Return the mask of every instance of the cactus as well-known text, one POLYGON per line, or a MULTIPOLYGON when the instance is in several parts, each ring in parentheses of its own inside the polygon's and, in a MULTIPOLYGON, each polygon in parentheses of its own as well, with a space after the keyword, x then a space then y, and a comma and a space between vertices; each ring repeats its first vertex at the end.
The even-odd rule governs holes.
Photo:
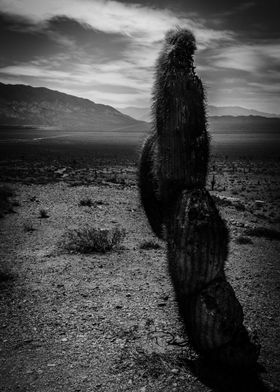
POLYGON ((160 193, 164 203, 170 205, 170 199, 184 189, 205 186, 207 172, 209 143, 206 128, 206 123, 203 85, 195 73, 193 62, 193 54, 196 47, 194 37, 188 30, 178 30, 167 33, 165 43, 156 65, 156 77, 153 94, 153 103, 154 129, 158 136, 158 161, 156 166, 159 182, 160 193))
POLYGON ((177 201, 174 213, 170 216, 167 225, 167 235, 169 272, 179 297, 187 297, 199 291, 209 283, 214 280, 224 275, 223 269, 225 260, 228 252, 228 232, 224 222, 220 216, 213 200, 208 192, 204 189, 195 189, 193 190, 183 191, 181 196, 177 201))
POLYGON ((168 266, 178 305, 190 342, 196 350, 214 360, 233 366, 251 366, 257 361, 260 347, 256 337, 250 334, 243 325, 243 311, 231 285, 227 282, 224 271, 224 266, 228 253, 229 234, 226 225, 220 216, 213 199, 205 188, 208 164, 209 144, 206 122, 203 85, 195 72, 193 57, 196 46, 194 36, 187 30, 179 28, 166 34, 164 45, 156 65, 156 76, 153 94, 153 133, 144 146, 140 163, 140 172, 139 185, 142 203, 152 228, 157 235, 161 237, 164 229, 166 234, 168 266))
POLYGON ((140 192, 140 199, 151 227, 154 232, 159 238, 163 239, 163 230, 162 203, 159 197, 158 182, 154 170, 154 163, 157 159, 157 146, 156 139, 157 141, 156 133, 147 138, 143 146, 142 151, 139 168, 138 177, 138 185, 140 192))

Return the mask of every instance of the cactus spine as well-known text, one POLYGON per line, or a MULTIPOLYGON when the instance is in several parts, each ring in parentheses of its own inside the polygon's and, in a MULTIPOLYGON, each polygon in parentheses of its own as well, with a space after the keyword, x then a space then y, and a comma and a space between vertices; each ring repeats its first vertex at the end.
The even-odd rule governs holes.
POLYGON ((231 366, 249 366, 256 362, 259 354, 259 346, 257 340, 249 335, 243 324, 243 313, 242 308, 225 276, 224 267, 228 252, 228 230, 217 209, 211 196, 205 188, 208 164, 209 142, 207 135, 203 85, 195 72, 193 61, 193 55, 196 48, 194 36, 186 29, 177 29, 167 33, 164 44, 156 65, 156 72, 153 96, 154 132, 144 146, 140 163, 139 184, 141 199, 150 224, 155 233, 161 238, 163 225, 166 232, 168 266, 180 313, 183 319, 190 341, 196 350, 231 366))

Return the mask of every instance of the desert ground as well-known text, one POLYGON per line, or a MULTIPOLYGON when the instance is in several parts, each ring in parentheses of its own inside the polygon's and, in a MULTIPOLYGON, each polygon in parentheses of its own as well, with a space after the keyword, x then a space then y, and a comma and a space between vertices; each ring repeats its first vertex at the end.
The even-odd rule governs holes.
POLYGON ((208 187, 229 227, 231 239, 229 257, 226 264, 226 273, 244 310, 246 325, 257 331, 262 347, 257 369, 249 373, 230 371, 207 363, 192 350, 177 311, 172 286, 168 276, 165 243, 156 239, 149 227, 140 204, 136 180, 137 160, 132 149, 125 150, 119 144, 115 149, 102 148, 95 154, 84 146, 74 154, 58 151, 54 144, 35 151, 27 144, 8 150, 3 144, 0 165, 1 186, 0 253, 0 347, 0 391, 109 391, 167 391, 277 391, 280 387, 280 315, 279 311, 280 273, 280 222, 279 157, 228 156, 224 154, 212 154, 209 170, 208 187), (78 241, 88 241, 87 229, 126 231, 112 249, 99 252, 83 245, 78 241))

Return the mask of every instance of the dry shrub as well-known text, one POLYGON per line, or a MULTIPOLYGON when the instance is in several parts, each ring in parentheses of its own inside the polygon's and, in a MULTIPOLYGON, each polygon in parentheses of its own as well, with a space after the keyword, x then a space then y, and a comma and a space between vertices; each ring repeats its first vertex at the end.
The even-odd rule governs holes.
POLYGON ((153 240, 149 240, 142 242, 140 245, 140 249, 144 250, 148 250, 159 249, 161 248, 161 245, 157 242, 153 240))
POLYGON ((249 228, 244 231, 244 234, 248 236, 262 237, 267 239, 274 240, 280 240, 280 233, 278 230, 270 228, 264 227, 256 227, 254 228, 249 228))
POLYGON ((125 236, 125 230, 119 227, 108 229, 103 229, 87 226, 70 230, 66 234, 64 238, 64 248, 70 252, 77 253, 88 253, 99 252, 104 253, 111 250, 122 242, 125 236))
POLYGON ((91 207, 95 204, 94 203, 90 198, 85 198, 87 199, 81 199, 79 203, 79 206, 84 206, 91 207))
POLYGON ((23 230, 26 232, 32 232, 36 230, 33 226, 32 224, 33 223, 27 222, 23 224, 23 230))
POLYGON ((44 209, 40 209, 39 213, 39 217, 40 219, 44 219, 49 218, 48 212, 44 209))
POLYGON ((0 199, 2 200, 6 200, 10 197, 14 196, 14 190, 8 186, 3 185, 1 186, 0 187, 0 199))
POLYGON ((243 244, 253 244, 253 241, 251 240, 252 239, 246 236, 240 236, 236 238, 235 242, 242 245, 243 244))
POLYGON ((4 185, 0 186, 0 217, 4 216, 4 214, 9 212, 13 212, 12 205, 13 205, 10 199, 10 198, 14 196, 14 190, 7 186, 4 185))

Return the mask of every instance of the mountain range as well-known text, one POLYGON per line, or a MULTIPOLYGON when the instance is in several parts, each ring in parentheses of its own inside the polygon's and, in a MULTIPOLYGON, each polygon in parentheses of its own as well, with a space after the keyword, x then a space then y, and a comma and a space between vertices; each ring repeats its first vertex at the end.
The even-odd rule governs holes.
MULTIPOLYGON (((280 117, 280 115, 263 112, 252 109, 249 109, 237 106, 231 106, 219 107, 211 105, 207 105, 207 113, 209 117, 224 116, 231 116, 235 117, 240 116, 254 116, 270 118, 275 118, 280 117)), ((118 110, 125 114, 130 116, 138 120, 150 122, 151 120, 151 109, 147 107, 136 107, 128 106, 130 107, 120 108, 118 110)))
POLYGON ((41 87, 36 88, 24 85, 11 85, 0 83, 0 125, 14 125, 27 126, 54 127, 57 129, 64 129, 102 131, 118 129, 127 130, 131 128, 136 129, 147 129, 148 123, 138 121, 122 113, 110 106, 96 103, 89 100, 41 87))
MULTIPOLYGON (((103 132, 110 131, 146 134, 150 127, 150 110, 146 108, 129 108, 117 110, 111 106, 96 103, 92 101, 42 87, 34 87, 23 85, 12 85, 0 83, 0 126, 30 126, 46 128, 76 130, 99 131, 103 132)), ((261 132, 280 133, 280 118, 275 115, 272 119, 270 114, 238 107, 216 107, 209 105, 207 109, 209 117, 208 116, 209 129, 211 133, 220 133, 245 132, 256 133, 261 132)))

